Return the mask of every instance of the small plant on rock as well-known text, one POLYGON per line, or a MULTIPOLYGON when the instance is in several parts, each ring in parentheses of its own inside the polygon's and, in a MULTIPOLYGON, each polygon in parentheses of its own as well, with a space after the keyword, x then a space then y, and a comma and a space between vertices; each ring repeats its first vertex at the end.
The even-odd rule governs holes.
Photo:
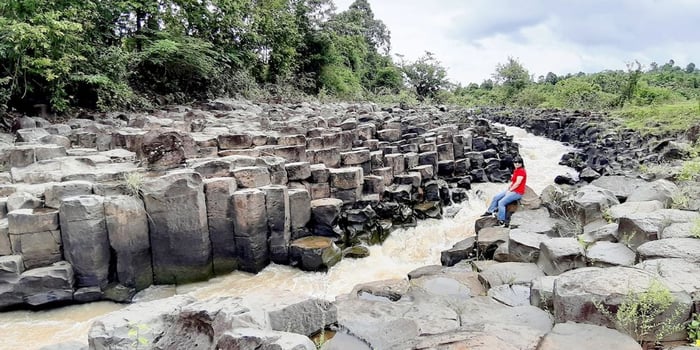
POLYGON ((694 223, 691 229, 691 233, 694 238, 696 238, 700 239, 700 219, 695 219, 694 223))
POLYGON ((130 339, 134 340, 132 344, 131 344, 134 349, 138 349, 142 346, 149 346, 149 340, 141 335, 145 332, 149 330, 148 326, 144 324, 138 324, 128 323, 128 332, 127 334, 130 339))
POLYGON ((687 326, 688 336, 688 341, 695 346, 700 346, 700 314, 694 312, 693 316, 687 326))
POLYGON ((140 198, 142 194, 142 189, 144 181, 144 177, 143 174, 136 172, 131 172, 129 173, 125 173, 123 177, 126 190, 127 194, 134 197, 140 198))
POLYGON ((679 307, 674 310, 668 318, 662 319, 672 306, 674 299, 670 291, 657 280, 653 280, 646 291, 639 293, 629 292, 615 312, 610 311, 608 307, 597 301, 593 301, 596 309, 613 322, 617 329, 633 337, 638 343, 642 344, 651 337, 658 343, 665 337, 676 332, 683 330, 683 310, 679 307))

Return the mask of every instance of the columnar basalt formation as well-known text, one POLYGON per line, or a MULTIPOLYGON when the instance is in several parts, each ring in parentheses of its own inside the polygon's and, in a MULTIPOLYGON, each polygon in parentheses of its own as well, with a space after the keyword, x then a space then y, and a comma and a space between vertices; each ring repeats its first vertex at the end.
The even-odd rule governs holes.
POLYGON ((272 105, 220 100, 194 108, 179 107, 149 114, 103 114, 62 124, 33 123, 18 131, 15 144, 4 146, 0 164, 6 172, 0 173, 0 261, 5 272, 0 273, 0 308, 49 303, 54 299, 33 297, 35 288, 24 293, 21 281, 46 269, 60 270, 63 282, 42 284, 43 293, 61 292, 56 301, 111 299, 115 290, 126 291, 119 301, 152 284, 175 284, 203 280, 238 269, 256 273, 272 262, 313 270, 326 270, 340 259, 342 250, 355 246, 381 243, 394 228, 415 225, 416 219, 441 217, 444 205, 467 200, 466 191, 475 182, 508 180, 511 157, 518 153, 512 138, 483 120, 465 118, 464 112, 446 112, 435 109, 407 110, 392 108, 379 110, 374 104, 272 105), (67 287, 77 296, 66 295, 67 287))
MULTIPOLYGON (((589 183, 603 175, 628 175, 638 169, 640 165, 651 165, 681 159, 688 155, 689 145, 698 140, 697 126, 684 133, 658 132, 644 134, 624 127, 604 113, 581 111, 511 109, 497 108, 483 108, 468 113, 469 118, 483 118, 496 122, 520 127, 535 135, 542 136, 568 144, 578 149, 563 156, 559 164, 572 167, 581 173, 579 178, 589 183)), ((559 182, 566 184, 567 180, 562 178, 559 182)))

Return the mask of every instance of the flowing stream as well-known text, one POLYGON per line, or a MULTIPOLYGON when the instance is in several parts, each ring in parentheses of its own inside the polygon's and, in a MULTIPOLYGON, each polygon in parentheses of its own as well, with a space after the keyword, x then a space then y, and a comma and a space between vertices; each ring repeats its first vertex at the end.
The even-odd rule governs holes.
MULTIPOLYGON (((177 287, 163 286, 154 288, 146 298, 152 299, 178 294, 189 294, 200 299, 218 296, 239 296, 253 299, 260 302, 277 299, 281 294, 319 297, 333 300, 337 295, 350 292, 356 284, 385 279, 404 278, 410 271, 422 266, 440 264, 440 253, 459 241, 474 234, 474 222, 485 209, 492 195, 504 189, 507 184, 475 184, 469 195, 469 200, 458 205, 462 208, 454 218, 419 221, 417 227, 394 231, 383 245, 370 247, 370 257, 362 259, 344 259, 326 273, 309 273, 285 266, 272 264, 256 275, 236 272, 204 282, 177 287)), ((87 344, 88 331, 93 320, 109 312, 120 309, 126 305, 107 302, 97 302, 43 311, 15 311, 0 313, 0 349, 37 349, 43 346, 64 342, 75 341, 87 344)), ((526 133, 522 128, 505 127, 520 145, 520 152, 524 160, 528 176, 527 184, 538 194, 551 183, 556 175, 575 173, 572 169, 557 165, 562 155, 571 150, 560 143, 526 133)))

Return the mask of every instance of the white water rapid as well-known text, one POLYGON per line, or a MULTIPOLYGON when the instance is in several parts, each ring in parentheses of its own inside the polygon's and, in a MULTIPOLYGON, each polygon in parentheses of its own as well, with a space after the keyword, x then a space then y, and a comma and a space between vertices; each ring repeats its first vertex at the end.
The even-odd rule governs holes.
MULTIPOLYGON (((393 232, 383 245, 370 247, 370 257, 362 259, 344 259, 326 273, 311 273, 280 265, 271 265, 256 275, 236 272, 204 282, 177 287, 162 287, 158 296, 187 293, 201 299, 218 296, 243 296, 261 301, 275 299, 281 294, 321 297, 331 300, 337 295, 350 292, 356 284, 384 279, 405 278, 408 272, 422 266, 440 264, 440 253, 462 239, 474 234, 474 221, 485 209, 492 195, 505 188, 506 184, 475 184, 469 195, 469 200, 461 204, 462 210, 453 218, 419 221, 417 227, 393 232), (477 190, 482 192, 481 196, 476 195, 477 190)), ((37 349, 43 346, 70 341, 87 343, 87 333, 93 320, 106 313, 120 309, 123 305, 107 302, 99 302, 65 307, 46 311, 15 311, 0 313, 0 349, 37 349)), ((562 155, 571 150, 560 143, 531 135, 519 128, 505 127, 519 145, 528 175, 528 184, 538 195, 557 175, 574 173, 572 169, 556 165, 562 155)))

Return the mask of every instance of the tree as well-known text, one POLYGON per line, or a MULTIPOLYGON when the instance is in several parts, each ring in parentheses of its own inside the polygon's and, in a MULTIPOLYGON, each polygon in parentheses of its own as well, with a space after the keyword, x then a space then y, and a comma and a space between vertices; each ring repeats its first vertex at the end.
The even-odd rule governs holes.
POLYGON ((491 79, 486 79, 480 84, 480 88, 486 90, 492 90, 494 87, 494 81, 491 79))
POLYGON ((401 68, 409 84, 414 88, 416 93, 420 98, 433 97, 439 91, 447 87, 449 83, 446 77, 447 75, 446 69, 442 67, 440 62, 435 57, 433 53, 426 51, 425 55, 411 63, 402 63, 401 68))
POLYGON ((696 67, 694 63, 692 62, 691 62, 686 66, 685 71, 687 73, 692 73, 694 72, 696 67))
POLYGON ((496 84, 503 86, 505 90, 506 99, 509 99, 527 86, 530 82, 530 76, 528 72, 517 59, 509 56, 508 60, 505 64, 499 63, 496 67, 496 71, 493 75, 496 84))
MULTIPOLYGON (((620 108, 624 106, 625 102, 631 101, 635 93, 642 70, 641 64, 635 60, 636 61, 627 63, 627 78, 620 95, 619 104, 620 108)), ((669 61, 672 65, 673 60, 669 61)))
POLYGON ((559 81, 559 77, 554 73, 552 72, 548 72, 545 77, 544 82, 548 84, 554 85, 559 81))
POLYGON ((375 19, 373 12, 367 0, 355 0, 349 7, 347 11, 342 12, 336 16, 332 17, 328 24, 336 33, 343 35, 361 35, 373 49, 386 55, 390 50, 391 46, 390 41, 390 33, 383 21, 375 19))

